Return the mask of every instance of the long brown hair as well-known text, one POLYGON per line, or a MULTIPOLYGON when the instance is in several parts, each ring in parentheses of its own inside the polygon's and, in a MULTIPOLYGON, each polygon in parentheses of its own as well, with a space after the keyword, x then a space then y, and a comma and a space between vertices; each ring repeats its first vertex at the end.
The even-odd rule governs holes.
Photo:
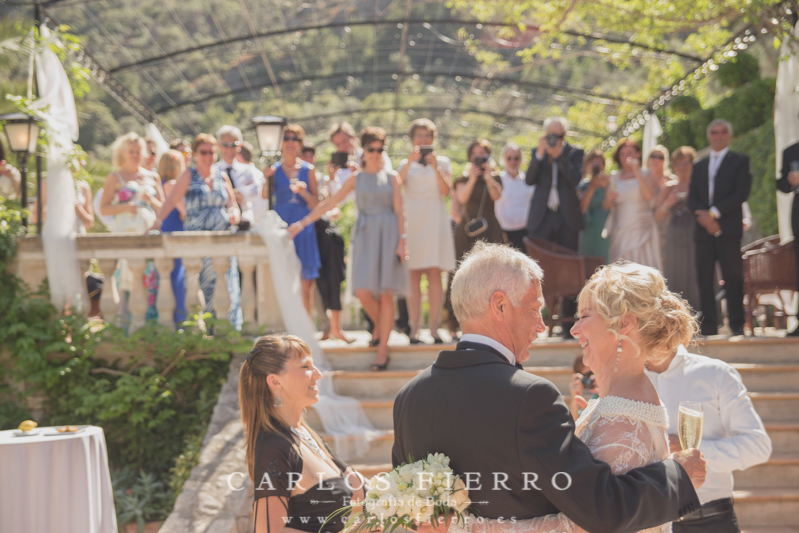
MULTIPOLYGON (((239 401, 245 433, 246 461, 251 479, 254 479, 255 449, 260 431, 281 436, 295 446, 289 427, 279 417, 274 405, 275 396, 267 384, 267 376, 271 374, 279 374, 283 373, 289 360, 310 354, 310 348, 300 337, 285 335, 268 335, 260 338, 250 352, 240 370, 239 381, 239 401)), ((322 440, 307 425, 302 418, 301 423, 313 436, 318 442, 322 440)))

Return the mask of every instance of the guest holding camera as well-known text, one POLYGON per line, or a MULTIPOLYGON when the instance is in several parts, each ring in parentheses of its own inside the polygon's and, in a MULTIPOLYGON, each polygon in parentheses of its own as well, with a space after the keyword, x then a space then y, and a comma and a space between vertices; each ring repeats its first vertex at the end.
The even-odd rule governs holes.
POLYGON ((428 119, 417 119, 411 125, 409 135, 413 144, 413 148, 407 159, 403 160, 398 167, 399 183, 404 186, 403 204, 405 208, 410 277, 409 314, 411 330, 409 335, 411 344, 418 344, 421 318, 421 279, 424 274, 428 281, 429 326, 434 343, 443 343, 438 334, 439 321, 443 303, 442 271, 449 271, 455 268, 455 252, 446 208, 445 199, 451 192, 451 164, 448 158, 436 154, 432 147, 437 131, 435 124, 428 119))
MULTIPOLYGON (((576 189, 582 177, 583 150, 568 144, 565 140, 568 127, 565 119, 561 117, 550 117, 545 120, 544 127, 545 135, 539 139, 538 147, 534 152, 526 174, 526 184, 537 186, 531 202, 527 226, 528 235, 558 244, 574 251, 578 250, 579 233, 585 226, 576 189)), ((560 315, 568 320, 563 322, 561 335, 565 338, 572 338, 570 332, 573 321, 569 320, 576 312, 576 302, 572 299, 563 299, 560 315)))
POLYGON ((504 164, 504 169, 500 174, 503 190, 503 194, 495 205, 496 215, 501 227, 505 233, 510 244, 521 252, 526 254, 523 239, 527 234, 527 223, 531 200, 535 190, 535 186, 526 185, 525 176, 521 174, 520 169, 522 162, 522 151, 516 144, 511 142, 505 145, 502 151, 502 160, 504 164))
POLYGON ((610 213, 610 208, 616 196, 615 191, 609 189, 609 178, 605 172, 605 156, 601 150, 595 150, 588 153, 585 157, 583 167, 583 173, 585 177, 578 187, 581 211, 585 218, 585 226, 580 245, 580 254, 603 257, 607 263, 610 243, 604 231, 606 221, 610 213))
MULTIPOLYGON (((463 175, 455 180, 455 198, 460 206, 460 219, 455 230, 455 253, 459 263, 478 241, 503 244, 507 241, 495 214, 495 202, 502 197, 502 183, 495 171, 495 165, 491 157, 491 145, 486 139, 477 139, 468 146, 467 155, 469 161, 463 175)), ((446 299, 447 325, 451 333, 455 333, 459 325, 452 308, 451 300, 446 299)))

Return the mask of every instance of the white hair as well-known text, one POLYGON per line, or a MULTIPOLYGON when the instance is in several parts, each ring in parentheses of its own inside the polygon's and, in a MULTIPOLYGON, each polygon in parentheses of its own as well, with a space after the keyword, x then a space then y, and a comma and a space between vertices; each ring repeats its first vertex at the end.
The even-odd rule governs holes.
POLYGON ((223 125, 216 133, 216 137, 221 143, 221 138, 224 136, 231 136, 235 137, 237 141, 242 142, 244 138, 240 129, 234 126, 230 125, 223 125))
POLYGON ((452 281, 451 294, 451 301, 455 315, 459 322, 482 317, 488 312, 490 299, 495 292, 499 291, 505 294, 514 306, 518 306, 534 281, 543 279, 543 271, 533 259, 509 246, 478 241, 461 262, 452 281))
POLYGON ((522 152, 520 148, 516 143, 512 142, 508 142, 503 148, 501 152, 501 158, 505 159, 504 158, 507 154, 509 152, 517 152, 521 154, 522 152))
POLYGON ((545 120, 543 125, 544 131, 551 125, 557 123, 563 128, 563 131, 565 134, 568 130, 568 123, 564 117, 557 116, 555 117, 550 117, 545 120))
POLYGON ((706 130, 706 135, 709 137, 712 128, 719 125, 723 125, 727 130, 727 131, 731 137, 733 134, 733 129, 732 125, 729 121, 722 119, 716 119, 711 121, 706 130))

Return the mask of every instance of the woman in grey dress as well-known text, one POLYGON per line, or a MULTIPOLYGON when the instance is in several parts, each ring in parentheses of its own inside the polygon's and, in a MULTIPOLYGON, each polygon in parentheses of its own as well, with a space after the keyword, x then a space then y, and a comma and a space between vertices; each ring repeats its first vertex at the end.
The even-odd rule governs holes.
POLYGON ((319 204, 303 219, 288 227, 292 238, 336 205, 341 204, 354 189, 359 213, 352 237, 353 255, 352 288, 364 309, 375 324, 374 338, 378 345, 377 356, 370 370, 377 371, 386 370, 389 361, 388 340, 394 319, 394 293, 405 294, 408 288, 408 274, 404 263, 408 259, 406 245, 405 224, 399 178, 395 172, 386 172, 383 168, 383 154, 386 135, 382 128, 367 127, 360 134, 361 145, 364 149, 364 167, 353 179, 347 180, 336 194, 319 204))
POLYGON ((682 294, 694 310, 699 309, 699 294, 695 263, 695 251, 693 238, 694 226, 694 217, 687 205, 687 195, 690 184, 693 162, 697 156, 695 150, 687 145, 675 150, 671 155, 672 165, 676 178, 671 180, 661 189, 657 199, 657 207, 655 213, 655 220, 659 224, 668 218, 666 232, 663 262, 664 266, 663 272, 671 291, 682 294))

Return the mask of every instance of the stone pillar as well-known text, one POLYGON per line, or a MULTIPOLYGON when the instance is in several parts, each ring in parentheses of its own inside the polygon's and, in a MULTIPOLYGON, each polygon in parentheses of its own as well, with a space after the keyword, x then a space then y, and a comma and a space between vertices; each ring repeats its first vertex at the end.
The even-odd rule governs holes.
POLYGON ((256 291, 254 283, 255 267, 255 258, 247 256, 239 256, 239 268, 242 276, 241 285, 241 305, 244 323, 249 323, 253 326, 257 326, 256 319, 256 291))
POLYGON ((192 258, 183 258, 183 264, 186 271, 185 277, 186 291, 186 306, 189 313, 201 311, 202 310, 197 308, 203 305, 199 296, 199 273, 202 267, 202 259, 196 257, 192 258))
POLYGON ((171 276, 171 272, 174 266, 174 260, 170 258, 159 258, 154 261, 159 274, 159 289, 157 299, 157 307, 159 314, 159 323, 169 327, 174 327, 173 315, 175 303, 172 286, 171 276))
POLYGON ((146 266, 146 262, 144 258, 129 258, 128 263, 133 276, 133 288, 131 291, 128 306, 131 316, 131 332, 141 327, 145 324, 145 315, 147 307, 146 295, 143 283, 143 276, 146 266))
POLYGON ((230 306, 230 299, 227 288, 227 279, 226 275, 230 267, 230 257, 214 257, 212 260, 213 269, 217 276, 214 294, 213 307, 216 313, 216 318, 220 320, 228 318, 230 306))
POLYGON ((106 321, 111 322, 112 317, 116 316, 118 313, 119 300, 114 297, 115 290, 113 286, 114 284, 113 275, 115 271, 117 262, 115 259, 99 259, 98 264, 103 276, 103 287, 100 304, 100 308, 106 321))

